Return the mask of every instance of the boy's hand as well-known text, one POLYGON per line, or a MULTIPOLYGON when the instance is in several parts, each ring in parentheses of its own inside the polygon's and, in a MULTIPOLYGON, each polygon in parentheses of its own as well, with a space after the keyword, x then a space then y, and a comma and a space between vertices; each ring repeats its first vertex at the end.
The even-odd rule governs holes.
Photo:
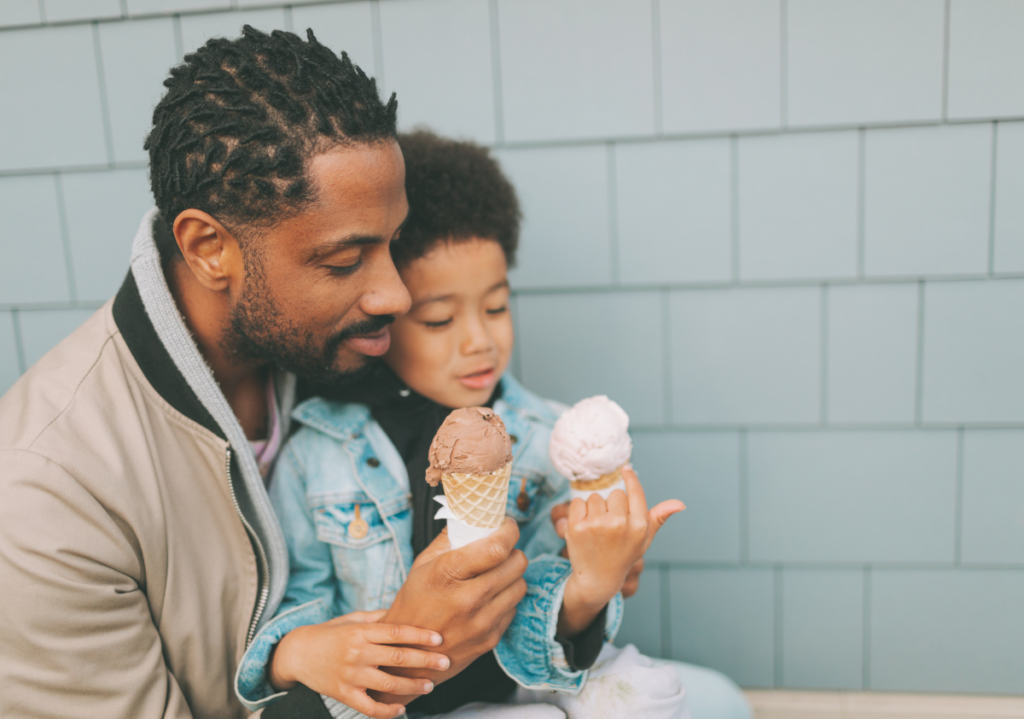
POLYGON ((300 681, 314 691, 331 697, 374 719, 392 719, 405 713, 404 705, 377 702, 367 695, 368 690, 390 694, 420 695, 432 692, 433 684, 428 680, 400 677, 381 671, 380 666, 446 670, 450 665, 449 659, 441 654, 401 645, 438 646, 443 638, 435 632, 410 626, 379 623, 387 610, 356 612, 336 618, 323 624, 300 627, 287 634, 278 645, 273 655, 269 674, 271 684, 279 690, 288 690, 300 681))
POLYGON ((656 533, 671 515, 686 508, 679 500, 667 500, 648 512, 645 494, 635 473, 630 469, 622 469, 627 492, 613 491, 607 501, 593 493, 586 502, 580 499, 573 500, 569 508, 566 533, 567 548, 573 571, 566 585, 558 626, 559 634, 571 637, 586 628, 603 608, 623 587, 631 571, 643 557, 656 533))

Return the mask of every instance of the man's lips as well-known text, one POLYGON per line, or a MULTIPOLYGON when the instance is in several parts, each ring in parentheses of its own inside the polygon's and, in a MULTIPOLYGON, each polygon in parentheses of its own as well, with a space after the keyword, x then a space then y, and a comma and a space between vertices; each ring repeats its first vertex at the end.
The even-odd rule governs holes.
POLYGON ((484 389, 494 385, 496 381, 495 373, 493 368, 487 368, 487 369, 463 376, 458 378, 460 383, 470 389, 477 390, 484 389))
POLYGON ((389 329, 386 327, 376 333, 354 336, 344 340, 344 344, 357 353, 369 356, 380 356, 384 354, 388 351, 390 344, 390 336, 389 329))

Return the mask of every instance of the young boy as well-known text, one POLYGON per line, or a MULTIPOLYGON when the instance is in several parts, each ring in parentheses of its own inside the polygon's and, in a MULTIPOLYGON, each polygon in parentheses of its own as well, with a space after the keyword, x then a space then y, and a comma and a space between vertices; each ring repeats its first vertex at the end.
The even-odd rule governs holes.
MULTIPOLYGON (((320 663, 322 685, 309 687, 376 718, 398 716, 405 708, 377 692, 387 662, 379 652, 339 646, 333 656, 311 655, 300 627, 326 621, 345 624, 376 622, 390 604, 414 560, 444 529, 432 498, 443 490, 426 484, 427 450, 439 425, 454 407, 490 405, 505 423, 513 443, 513 467, 507 511, 520 525, 519 545, 531 563, 526 575, 528 592, 497 648, 436 688, 428 682, 401 678, 402 693, 423 695, 408 704, 409 713, 444 714, 472 702, 517 703, 517 716, 524 716, 525 704, 559 704, 575 719, 585 719, 597 703, 610 707, 597 682, 583 691, 589 670, 621 622, 621 589, 631 567, 642 557, 657 530, 682 504, 668 501, 649 512, 634 473, 626 472, 629 492, 577 503, 569 512, 565 543, 558 537, 550 518, 551 509, 568 500, 568 482, 549 465, 547 441, 560 408, 527 392, 506 372, 514 345, 507 268, 515 259, 520 214, 513 189, 485 149, 420 132, 399 138, 406 162, 410 214, 401 239, 392 245, 392 255, 412 298, 412 309, 393 324, 391 350, 359 386, 320 389, 322 395, 302 403, 292 415, 302 427, 288 440, 275 471, 270 495, 289 543, 291 570, 288 592, 277 614, 252 643, 238 672, 237 691, 245 703, 255 710, 291 686, 301 664, 320 663), (569 562, 558 555, 567 544, 569 562)), ((606 650, 601 675, 615 678, 614 693, 621 697, 624 678, 635 694, 624 708, 646 716, 685 717, 684 693, 672 668, 657 668, 635 653, 606 650)), ((442 653, 410 648, 423 668, 447 669, 442 653)), ((530 710, 537 716, 566 716, 562 709, 541 705, 530 710)), ((483 716, 501 709, 461 709, 459 716, 483 716)))

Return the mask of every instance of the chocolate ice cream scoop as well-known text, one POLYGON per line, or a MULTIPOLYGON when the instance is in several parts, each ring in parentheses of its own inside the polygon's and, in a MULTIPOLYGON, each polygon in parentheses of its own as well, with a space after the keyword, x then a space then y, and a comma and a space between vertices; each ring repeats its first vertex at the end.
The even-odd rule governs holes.
POLYGON ((511 442, 502 420, 491 409, 484 407, 470 407, 455 410, 446 418, 433 439, 429 452, 430 465, 426 474, 426 481, 433 486, 437 485, 443 474, 486 474, 497 471, 512 461, 511 442))

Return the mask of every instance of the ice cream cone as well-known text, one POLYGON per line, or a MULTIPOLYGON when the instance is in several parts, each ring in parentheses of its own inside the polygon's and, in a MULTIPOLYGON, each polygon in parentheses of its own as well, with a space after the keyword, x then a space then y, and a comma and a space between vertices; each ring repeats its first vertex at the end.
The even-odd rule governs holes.
POLYGON ((456 517, 472 527, 483 529, 493 529, 500 526, 505 515, 511 469, 511 462, 491 473, 479 474, 466 474, 460 473, 442 474, 442 482, 448 506, 456 517))

